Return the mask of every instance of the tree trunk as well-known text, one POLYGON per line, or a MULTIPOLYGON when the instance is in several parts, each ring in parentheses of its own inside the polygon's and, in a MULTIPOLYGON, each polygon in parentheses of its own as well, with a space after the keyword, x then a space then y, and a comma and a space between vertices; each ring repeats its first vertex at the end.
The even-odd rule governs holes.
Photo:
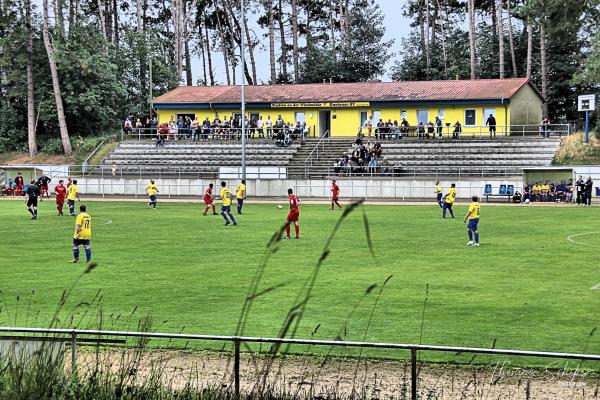
POLYGON ((548 76, 546 54, 546 40, 544 22, 540 23, 540 51, 541 83, 541 92, 544 102, 542 108, 543 117, 548 117, 547 95, 548 85, 548 76))
POLYGON ((282 74, 284 82, 287 82, 288 77, 287 64, 287 47, 285 39, 284 14, 282 4, 282 0, 279 0, 279 19, 278 17, 280 35, 281 53, 281 60, 282 74))
POLYGON ((205 53, 205 41, 202 28, 203 22, 203 21, 200 17, 199 19, 200 23, 198 25, 198 45, 201 52, 202 63, 203 81, 203 86, 207 86, 208 82, 207 77, 206 54, 205 53))
POLYGON ((275 48, 274 25, 273 0, 268 0, 268 5, 269 9, 268 13, 269 19, 269 47, 270 69, 270 83, 275 85, 276 81, 276 71, 275 48))
POLYGON ((470 58, 470 79, 476 79, 476 59, 475 36, 475 7, 474 0, 468 0, 468 10, 469 32, 469 36, 470 58))
POLYGON ((503 15, 503 0, 498 0, 497 11, 498 43, 499 65, 499 79, 504 79, 504 38, 503 15))
POLYGON ((526 75, 527 79, 531 80, 532 74, 532 58, 533 36, 533 27, 531 23, 530 17, 528 15, 527 20, 527 50, 526 71, 526 75))
POLYGON ((33 71, 33 35, 31 21, 31 0, 24 0, 25 12, 25 20, 27 35, 27 45, 26 49, 27 53, 27 112, 28 134, 28 142, 29 156, 33 157, 38 154, 38 150, 36 137, 35 118, 34 86, 33 71))
POLYGON ((57 115, 61 138, 65 155, 69 157, 72 153, 72 150, 63 107, 62 97, 60 91, 60 85, 58 77, 58 72, 55 57, 54 49, 50 39, 48 23, 48 0, 43 0, 43 39, 48 57, 51 74, 53 89, 56 105, 57 115))
POLYGON ((56 26, 59 31, 63 34, 65 33, 64 17, 63 13, 64 7, 64 0, 57 0, 57 9, 55 10, 56 26))
POLYGON ((430 39, 429 35, 430 21, 429 0, 425 0, 425 26, 424 30, 425 34, 425 44, 426 66, 426 75, 429 79, 429 74, 431 62, 430 51, 430 39))
POLYGON ((181 77, 183 69, 183 59, 182 38, 183 34, 182 29, 182 7, 183 3, 182 0, 172 0, 172 14, 174 31, 174 54, 176 69, 176 73, 178 84, 181 82, 181 77))
POLYGON ((292 12, 291 16, 292 26, 293 51, 293 56, 294 78, 294 83, 299 83, 299 59, 298 36, 298 15, 297 0, 291 0, 291 8, 292 12))
POLYGON ((445 27, 448 23, 448 14, 445 1, 446 0, 442 0, 444 7, 440 4, 439 0, 436 0, 440 15, 443 15, 443 21, 440 25, 441 29, 441 38, 442 50, 444 69, 444 76, 446 79, 448 78, 447 73, 447 55, 446 44, 445 27))
POLYGON ((72 30, 75 23, 75 18, 76 20, 75 13, 75 0, 69 0, 69 14, 68 19, 69 27, 69 31, 72 30))
POLYGON ((210 82, 211 87, 215 85, 214 75, 212 61, 212 53, 209 32, 208 27, 206 23, 205 23, 204 27, 205 31, 205 44, 207 56, 208 64, 208 70, 210 82))
POLYGON ((108 41, 113 42, 112 20, 112 14, 113 14, 111 10, 112 6, 112 4, 111 0, 106 0, 104 3, 105 10, 104 15, 104 19, 106 26, 106 36, 108 41))
POLYGON ((142 32, 143 21, 142 16, 142 0, 136 0, 136 14, 137 26, 137 30, 138 32, 142 32))
POLYGON ((514 42, 513 37, 512 14, 511 7, 511 0, 506 0, 507 5, 508 27, 509 45, 511 57, 512 71, 512 76, 517 77, 518 75, 516 58, 514 42))
POLYGON ((113 17, 114 29, 113 27, 114 33, 114 42, 115 46, 119 46, 120 37, 119 36, 119 16, 117 0, 113 0, 113 17))
POLYGON ((98 13, 99 19, 99 23, 101 30, 102 35, 105 41, 108 41, 107 36, 106 25, 104 15, 104 7, 103 0, 97 0, 98 13))
POLYGON ((185 24, 184 27, 184 38, 185 36, 184 45, 185 60, 186 78, 186 82, 187 86, 193 86, 192 68, 191 63, 191 58, 189 46, 189 41, 187 38, 187 24, 185 24))

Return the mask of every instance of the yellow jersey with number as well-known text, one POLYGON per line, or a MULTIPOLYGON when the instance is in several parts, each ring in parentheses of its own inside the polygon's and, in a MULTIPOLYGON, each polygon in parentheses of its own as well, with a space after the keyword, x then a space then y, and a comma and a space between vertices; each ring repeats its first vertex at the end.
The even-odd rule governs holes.
POLYGON ((478 202, 472 202, 470 205, 468 210, 469 212, 468 220, 479 218, 480 214, 480 206, 478 202))
POLYGON ((148 184, 146 187, 147 194, 150 196, 152 196, 156 194, 158 190, 158 188, 156 184, 148 184))
POLYGON ((79 239, 87 240, 91 239, 92 234, 91 217, 88 213, 81 213, 76 217, 76 222, 74 238, 79 239), (77 228, 78 224, 80 226, 79 235, 77 232, 77 228))
POLYGON ((220 196, 222 199, 222 205, 225 206, 230 206, 231 204, 231 191, 227 188, 222 188, 220 191, 220 196))
POLYGON ((75 200, 77 199, 78 187, 77 185, 73 184, 67 188, 67 200, 75 200))
POLYGON ((455 200, 456 194, 456 189, 454 188, 449 188, 447 194, 445 198, 445 202, 449 204, 453 204, 455 200))
POLYGON ((237 188, 236 192, 236 196, 238 199, 242 199, 245 197, 246 185, 244 184, 240 184, 237 188))

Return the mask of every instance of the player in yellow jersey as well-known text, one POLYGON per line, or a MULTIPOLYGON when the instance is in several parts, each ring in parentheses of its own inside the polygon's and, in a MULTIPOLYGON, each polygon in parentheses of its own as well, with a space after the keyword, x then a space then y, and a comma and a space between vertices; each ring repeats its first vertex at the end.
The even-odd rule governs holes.
POLYGON ((436 185, 435 193, 436 195, 436 200, 441 209, 442 207, 443 209, 442 195, 443 197, 443 190, 442 186, 439 181, 436 181, 435 185, 436 185))
POLYGON ((73 241, 73 254, 74 258, 71 262, 75 263, 79 262, 79 246, 83 244, 86 256, 86 261, 90 262, 92 254, 90 244, 92 233, 91 216, 87 212, 85 205, 80 205, 80 212, 76 218, 74 238, 73 241))
POLYGON ((77 180, 73 180, 72 184, 68 186, 67 191, 67 201, 69 209, 70 216, 73 217, 75 216, 75 200, 81 201, 80 200, 78 189, 77 180))
POLYGON ((472 202, 469 207, 468 212, 463 220, 466 224, 468 220, 467 230, 469 241, 467 244, 469 246, 479 246, 478 222, 479 222, 480 212, 479 198, 476 196, 472 196, 472 202))
POLYGON ((242 180, 240 184, 238 186, 236 190, 237 208, 237 213, 242 215, 242 211, 244 200, 246 196, 246 181, 242 180))
POLYGON ((157 198, 156 194, 159 192, 158 187, 155 183, 154 180, 150 180, 150 182, 146 187, 146 192, 149 197, 149 200, 148 207, 156 208, 157 202, 157 198))
POLYGON ((454 214, 452 208, 454 202, 456 197, 456 190, 454 182, 453 184, 452 182, 451 186, 446 194, 443 198, 443 205, 442 210, 443 218, 446 218, 446 210, 450 211, 451 218, 454 218, 454 214))
POLYGON ((233 221, 233 226, 238 226, 230 210, 231 202, 233 195, 227 187, 226 182, 222 181, 221 184, 220 196, 222 201, 221 214, 226 221, 225 225, 230 225, 233 221))

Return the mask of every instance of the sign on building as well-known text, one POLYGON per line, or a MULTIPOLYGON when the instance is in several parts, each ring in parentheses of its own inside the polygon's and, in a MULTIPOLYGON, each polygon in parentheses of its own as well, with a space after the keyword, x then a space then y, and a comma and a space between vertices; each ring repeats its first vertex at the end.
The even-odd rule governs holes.
POLYGON ((589 95, 582 95, 578 96, 578 111, 594 111, 595 109, 595 96, 596 95, 593 94, 589 95))

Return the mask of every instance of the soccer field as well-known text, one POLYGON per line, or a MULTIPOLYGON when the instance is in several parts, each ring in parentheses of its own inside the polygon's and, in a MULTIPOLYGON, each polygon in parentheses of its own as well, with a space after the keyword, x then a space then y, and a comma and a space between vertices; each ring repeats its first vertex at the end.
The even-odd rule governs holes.
MULTIPOLYGON (((482 206, 480 248, 469 248, 463 219, 467 206, 456 206, 457 220, 442 220, 440 210, 434 203, 424 206, 362 206, 349 215, 333 239, 330 252, 318 276, 297 336, 308 338, 319 324, 315 338, 333 339, 346 327, 344 339, 488 347, 496 340, 496 347, 555 351, 600 352, 600 339, 597 334, 589 338, 591 330, 600 324, 600 291, 592 288, 599 284, 600 208, 512 206, 482 206), (368 218, 375 257, 370 255, 363 225, 362 209, 368 218), (373 312, 380 286, 390 278, 373 312), (372 283, 379 287, 364 293, 372 283)), ((284 220, 287 210, 271 205, 247 204, 237 227, 224 227, 221 216, 201 216, 201 205, 188 203, 160 203, 156 210, 148 209, 144 203, 122 202, 88 202, 93 224, 92 254, 99 267, 79 279, 60 313, 60 327, 98 328, 100 312, 103 316, 103 327, 137 329, 137 321, 147 314, 152 317, 154 331, 234 335, 244 300, 257 269, 265 256, 268 241, 284 220), (101 299, 94 298, 101 290, 101 299)), ((57 308, 63 290, 72 286, 85 268, 85 264, 70 265, 74 218, 55 216, 53 201, 42 202, 38 221, 31 221, 22 201, 1 201, 0 206, 1 301, 0 324, 46 326, 57 308)), ((301 240, 282 241, 270 258, 258 290, 278 286, 253 301, 244 335, 275 336, 306 279, 312 274, 325 243, 341 213, 328 210, 326 205, 305 205, 301 207, 301 240)))

